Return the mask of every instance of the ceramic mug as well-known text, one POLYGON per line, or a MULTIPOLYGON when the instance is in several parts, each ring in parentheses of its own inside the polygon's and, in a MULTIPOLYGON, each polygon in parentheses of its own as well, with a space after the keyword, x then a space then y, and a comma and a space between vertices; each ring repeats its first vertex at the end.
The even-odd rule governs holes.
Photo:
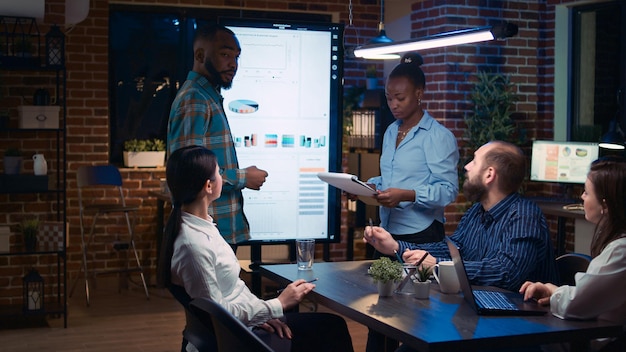
POLYGON ((439 285, 441 293, 451 293, 455 294, 459 292, 460 286, 456 272, 452 261, 441 261, 433 267, 433 274, 439 285))

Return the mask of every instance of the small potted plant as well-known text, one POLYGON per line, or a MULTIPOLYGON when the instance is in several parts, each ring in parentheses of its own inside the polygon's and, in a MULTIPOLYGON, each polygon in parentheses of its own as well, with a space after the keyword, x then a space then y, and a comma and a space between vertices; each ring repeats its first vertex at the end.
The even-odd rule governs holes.
POLYGON ((366 88, 369 90, 376 89, 378 86, 378 71, 376 66, 375 65, 371 65, 366 68, 366 88))
POLYGON ((39 220, 35 218, 31 218, 29 219, 24 219, 20 224, 20 231, 22 234, 24 243, 24 247, 27 252, 33 252, 36 250, 37 242, 37 236, 39 228, 39 220))
POLYGON ((411 277, 413 284, 415 292, 415 297, 419 299, 429 299, 430 286, 431 282, 430 277, 432 273, 432 266, 421 265, 411 277))
POLYGON ((23 157, 22 159, 22 154, 20 150, 16 148, 9 148, 5 150, 3 159, 4 173, 8 175, 12 175, 19 174, 21 170, 22 163, 23 157))
POLYGON ((132 139, 124 142, 124 153, 123 151, 124 165, 127 167, 160 167, 164 166, 165 158, 165 153, 166 147, 164 141, 159 139, 132 139))
POLYGON ((402 264, 397 261, 393 261, 387 257, 383 257, 374 261, 368 270, 368 273, 377 285, 380 297, 391 296, 395 285, 402 277, 402 264))

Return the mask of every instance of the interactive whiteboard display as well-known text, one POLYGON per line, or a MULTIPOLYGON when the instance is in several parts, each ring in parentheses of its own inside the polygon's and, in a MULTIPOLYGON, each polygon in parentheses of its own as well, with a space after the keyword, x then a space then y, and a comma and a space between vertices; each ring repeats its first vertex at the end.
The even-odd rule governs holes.
POLYGON ((244 211, 250 223, 251 239, 257 241, 286 241, 298 238, 313 238, 317 240, 339 241, 339 195, 316 176, 320 172, 336 171, 340 167, 341 151, 341 130, 342 26, 337 24, 294 23, 227 19, 219 22, 234 31, 242 48, 238 70, 230 90, 222 90, 224 105, 234 139, 241 169, 253 165, 268 172, 269 176, 260 191, 244 189, 244 211))

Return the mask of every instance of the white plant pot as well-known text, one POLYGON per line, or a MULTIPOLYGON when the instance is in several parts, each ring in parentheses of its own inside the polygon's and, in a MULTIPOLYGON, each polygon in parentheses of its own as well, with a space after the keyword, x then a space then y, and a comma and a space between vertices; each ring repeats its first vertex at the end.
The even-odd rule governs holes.
POLYGON ((392 296, 393 292, 395 288, 395 281, 383 282, 378 281, 377 284, 378 291, 379 293, 379 297, 387 297, 392 296))
POLYGON ((160 167, 164 166, 165 158, 165 151, 159 151, 137 152, 130 152, 124 151, 123 153, 124 163, 125 167, 160 167))
POLYGON ((424 282, 414 282, 413 285, 415 294, 415 298, 420 299, 429 299, 431 280, 428 280, 424 282))

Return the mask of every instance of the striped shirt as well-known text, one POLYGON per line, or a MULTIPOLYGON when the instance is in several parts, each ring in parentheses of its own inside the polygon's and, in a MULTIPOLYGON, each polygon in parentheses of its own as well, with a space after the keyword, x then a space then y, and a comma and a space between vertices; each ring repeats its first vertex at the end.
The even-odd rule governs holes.
POLYGON ((227 118, 222 105, 223 98, 219 92, 205 77, 191 70, 171 106, 168 127, 168 155, 175 150, 188 145, 199 145, 207 147, 216 154, 219 166, 224 169, 223 178, 223 185, 221 197, 211 203, 208 210, 224 239, 231 244, 239 243, 249 239, 249 227, 248 222, 243 212, 243 197, 241 191, 246 183, 245 170, 239 168, 237 156, 227 118))
MULTIPOLYGON (((470 282, 475 285, 495 286, 516 292, 524 281, 556 282, 557 274, 550 233, 544 216, 540 209, 532 202, 523 198, 519 194, 515 193, 508 196, 486 212, 480 203, 474 204, 463 216, 455 232, 450 238, 460 249, 470 282)), ((405 248, 426 250, 439 261, 450 260, 450 255, 445 241, 417 245, 399 241, 401 254, 405 248)))

